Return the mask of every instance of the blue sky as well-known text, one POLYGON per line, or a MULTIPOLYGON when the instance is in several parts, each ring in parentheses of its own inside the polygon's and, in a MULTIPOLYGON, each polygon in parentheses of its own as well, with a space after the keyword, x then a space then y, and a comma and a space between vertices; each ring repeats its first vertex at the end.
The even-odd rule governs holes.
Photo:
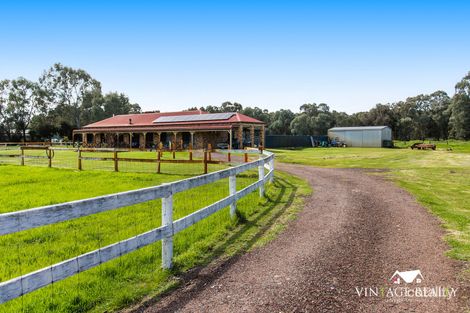
POLYGON ((440 89, 452 94, 454 86, 470 69, 470 1, 247 1, 0 1, 0 79, 22 76, 36 80, 44 70, 57 61, 69 66, 83 68, 102 83, 103 90, 124 92, 146 110, 173 111, 195 106, 218 105, 225 101, 236 101, 244 105, 257 106, 271 110, 283 108, 298 111, 299 106, 308 102, 326 102, 334 109, 350 113, 371 108, 377 103, 397 101, 407 97, 440 89))

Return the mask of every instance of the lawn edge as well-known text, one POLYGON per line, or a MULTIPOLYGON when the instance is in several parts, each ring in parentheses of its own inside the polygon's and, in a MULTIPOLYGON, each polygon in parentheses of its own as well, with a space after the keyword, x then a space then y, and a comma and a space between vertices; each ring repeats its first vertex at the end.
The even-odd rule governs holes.
MULTIPOLYGON (((286 230, 289 224, 297 218, 299 213, 303 210, 306 197, 310 195, 313 191, 311 187, 306 180, 284 171, 276 170, 289 177, 298 180, 301 184, 300 192, 289 206, 284 210, 280 216, 276 218, 276 222, 269 226, 263 235, 256 240, 248 249, 241 249, 233 252, 230 250, 225 252, 221 255, 203 262, 188 270, 179 272, 172 273, 164 283, 160 285, 158 289, 137 300, 127 307, 115 309, 116 312, 127 313, 134 313, 141 312, 183 285, 183 277, 198 269, 205 267, 218 267, 222 264, 227 262, 234 257, 248 253, 253 250, 261 248, 265 246, 269 243, 274 240, 286 230)), ((239 224, 234 228, 229 231, 234 232, 242 228, 244 224, 239 224)), ((261 230, 266 225, 258 225, 257 230, 261 230)), ((276 206, 280 206, 279 202, 276 206)), ((233 245, 239 244, 238 242, 233 245)))

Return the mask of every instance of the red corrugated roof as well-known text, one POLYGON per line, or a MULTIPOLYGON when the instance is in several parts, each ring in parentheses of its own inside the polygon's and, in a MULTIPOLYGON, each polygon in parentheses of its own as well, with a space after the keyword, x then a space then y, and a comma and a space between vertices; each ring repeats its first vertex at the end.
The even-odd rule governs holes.
POLYGON ((192 127, 199 127, 196 129, 206 128, 211 125, 224 124, 242 123, 265 124, 263 122, 240 113, 235 113, 231 118, 224 120, 197 121, 189 122, 170 122, 159 124, 154 122, 158 117, 165 116, 179 116, 184 115, 207 114, 207 112, 197 110, 193 111, 170 112, 158 113, 151 113, 133 114, 119 115, 112 117, 85 126, 82 128, 87 129, 119 128, 121 127, 132 128, 147 127, 167 129, 174 129, 181 128, 188 129, 192 127))
POLYGON ((240 113, 236 113, 235 115, 231 117, 228 121, 233 123, 234 122, 250 123, 265 124, 265 123, 261 121, 251 117, 245 115, 240 113))
POLYGON ((185 115, 204 114, 208 113, 200 110, 194 110, 192 111, 168 112, 157 112, 147 113, 133 114, 117 115, 94 123, 84 126, 84 128, 108 127, 131 126, 129 125, 140 126, 146 126, 153 125, 153 121, 159 117, 164 116, 178 116, 185 115), (128 123, 131 119, 132 124, 128 123))

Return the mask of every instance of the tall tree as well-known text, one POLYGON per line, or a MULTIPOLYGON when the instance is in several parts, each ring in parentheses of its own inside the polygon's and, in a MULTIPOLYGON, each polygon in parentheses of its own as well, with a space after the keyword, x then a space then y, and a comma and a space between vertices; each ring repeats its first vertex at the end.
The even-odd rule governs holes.
POLYGON ((365 111, 361 112, 357 112, 353 114, 352 115, 352 119, 354 123, 354 124, 348 126, 370 126, 371 124, 371 120, 369 112, 365 111))
POLYGON ((408 116, 407 116, 400 118, 397 124, 397 130, 395 135, 398 139, 407 141, 416 138, 413 135, 414 127, 414 123, 412 118, 408 116))
POLYGON ((227 102, 223 102, 220 109, 221 112, 240 112, 243 110, 243 106, 240 104, 236 102, 231 103, 233 102, 225 101, 227 102))
POLYGON ((470 71, 460 82, 456 84, 455 89, 455 94, 452 101, 451 115, 450 118, 451 132, 452 136, 458 139, 463 139, 467 140, 470 139, 470 71))
POLYGON ((14 124, 12 118, 9 114, 7 108, 9 103, 9 99, 10 81, 6 80, 2 80, 4 81, 0 81, 0 138, 6 137, 8 141, 11 141, 13 134, 14 128, 14 124))
POLYGON ((407 127, 405 128, 412 133, 405 133, 401 130, 398 130, 405 136, 399 139, 407 140, 407 138, 424 140, 426 138, 431 119, 430 112, 429 95, 420 95, 412 97, 408 97, 405 101, 401 101, 395 104, 393 108, 400 126, 406 123, 407 127), (409 126, 412 128, 408 130, 409 126))
POLYGON ((379 103, 373 108, 368 112, 368 124, 370 125, 381 126, 388 126, 392 128, 394 128, 396 124, 396 118, 392 109, 390 105, 388 104, 383 104, 379 103))
POLYGON ((48 70, 44 72, 39 81, 41 85, 49 94, 51 103, 59 107, 62 107, 62 112, 67 112, 74 127, 80 128, 82 125, 83 101, 87 94, 102 90, 101 89, 101 84, 96 80, 91 77, 88 73, 83 70, 64 66, 60 63, 56 63, 48 70))
POLYGON ((328 129, 334 126, 334 120, 332 114, 328 111, 323 111, 323 110, 316 116, 311 118, 311 121, 312 135, 326 135, 328 131, 328 129))
POLYGON ((48 112, 47 114, 39 114, 33 117, 31 121, 31 125, 30 130, 31 140, 36 141, 42 141, 51 139, 51 137, 57 134, 60 134, 60 125, 57 125, 53 115, 48 112))
POLYGON ((281 109, 281 110, 274 112, 274 113, 271 119, 271 123, 268 128, 268 132, 271 134, 282 135, 287 135, 291 134, 290 126, 292 121, 295 117, 295 115, 292 111, 288 110, 281 109))
POLYGON ((297 114, 290 124, 290 129, 292 134, 297 135, 311 135, 312 133, 311 123, 311 119, 306 113, 297 114))
POLYGON ((315 103, 308 103, 300 106, 301 113, 295 117, 291 124, 292 133, 296 134, 311 135, 325 135, 328 129, 334 126, 335 122, 334 116, 330 111, 330 109, 328 105, 324 103, 317 104, 315 103))
POLYGON ((140 113, 141 109, 139 105, 135 103, 131 103, 129 99, 126 95, 122 93, 113 92, 107 94, 103 97, 103 101, 104 117, 110 117, 114 115, 123 114, 129 114, 140 113))
POLYGON ((110 116, 105 115, 103 106, 104 100, 100 90, 93 90, 95 91, 86 93, 83 99, 81 107, 81 117, 80 117, 82 125, 86 125, 103 119, 110 116))
POLYGON ((8 121, 14 125, 15 131, 21 134, 23 140, 26 140, 26 132, 29 128, 33 117, 41 112, 46 112, 45 92, 40 89, 38 84, 21 77, 15 80, 5 80, 0 83, 0 94, 2 94, 2 100, 0 100, 4 107, 2 110, 8 121))
POLYGON ((443 91, 436 91, 429 96, 430 105, 431 121, 431 125, 429 131, 429 135, 437 139, 447 139, 449 134, 449 120, 451 111, 450 108, 451 100, 447 93, 443 91))
MULTIPOLYGON (((211 113, 218 113, 222 112, 220 107, 216 106, 209 105, 205 107, 200 107, 200 110, 203 111, 211 113)), ((187 110, 191 110, 194 108, 191 108, 187 110)))
POLYGON ((343 112, 338 112, 334 110, 332 111, 332 115, 334 122, 334 126, 341 127, 358 126, 359 124, 357 118, 353 115, 348 115, 347 113, 343 112))
POLYGON ((246 107, 240 112, 243 114, 259 120, 264 122, 268 124, 270 123, 270 115, 268 110, 264 109, 264 110, 260 108, 256 107, 252 108, 250 107, 246 107))
POLYGON ((304 113, 308 115, 309 116, 315 116, 319 113, 319 109, 316 103, 310 104, 311 103, 307 103, 302 105, 301 104, 300 109, 301 113, 304 113))

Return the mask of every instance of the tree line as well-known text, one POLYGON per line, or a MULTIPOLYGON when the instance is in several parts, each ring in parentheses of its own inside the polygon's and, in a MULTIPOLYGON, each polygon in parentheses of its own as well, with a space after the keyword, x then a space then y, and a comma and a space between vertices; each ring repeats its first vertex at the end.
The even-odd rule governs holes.
POLYGON ((275 135, 326 135, 329 128, 336 127, 363 126, 387 126, 391 127, 395 139, 403 140, 446 139, 451 138, 469 140, 470 136, 470 72, 455 85, 455 94, 451 97, 444 91, 436 91, 430 94, 423 94, 412 97, 394 103, 378 104, 368 111, 349 114, 332 110, 326 103, 308 103, 300 106, 300 112, 296 113, 283 109, 272 112, 256 107, 243 107, 240 103, 225 102, 220 106, 211 106, 203 107, 199 109, 211 112, 239 112, 265 122, 267 126, 267 133, 275 135))
POLYGON ((84 70, 69 67, 56 63, 44 72, 37 81, 31 81, 22 77, 16 79, 0 81, 0 140, 15 141, 28 139, 33 140, 49 140, 53 137, 59 137, 66 140, 71 138, 72 130, 117 114, 140 113, 141 109, 139 105, 131 102, 124 93, 111 92, 103 95, 101 89, 101 83, 84 70))
MULTIPOLYGON (((236 102, 225 102, 218 106, 211 105, 198 108, 211 113, 228 112, 239 112, 265 122, 268 134, 287 135, 326 135, 329 128, 337 126, 366 126, 383 125, 391 127, 395 139, 406 140, 431 138, 438 139, 470 139, 470 71, 455 87, 455 94, 451 97, 444 91, 410 97, 403 101, 392 103, 378 104, 368 111, 349 114, 333 110, 325 103, 307 103, 300 106, 300 112, 295 113, 287 108, 271 112, 257 107, 243 106, 236 102)), ((130 102, 129 98, 123 93, 112 92, 102 95, 101 84, 83 69, 76 69, 56 63, 42 74, 37 81, 30 81, 22 77, 12 80, 0 80, 0 140, 14 141, 19 140, 48 140, 54 137, 71 138, 72 130, 117 114, 141 113, 141 109, 138 104, 130 102)), ((188 109, 199 109, 195 107, 188 109)))

